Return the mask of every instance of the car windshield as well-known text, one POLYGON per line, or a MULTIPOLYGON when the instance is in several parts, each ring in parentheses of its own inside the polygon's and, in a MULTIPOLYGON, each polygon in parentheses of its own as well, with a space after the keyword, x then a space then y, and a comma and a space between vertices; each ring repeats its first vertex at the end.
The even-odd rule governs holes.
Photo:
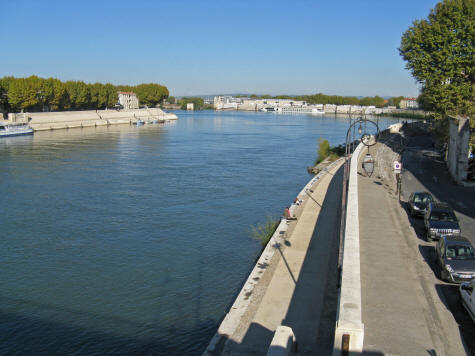
POLYGON ((455 213, 450 212, 440 211, 433 211, 430 216, 429 220, 432 221, 439 221, 452 222, 456 222, 457 220, 454 214, 455 213))
POLYGON ((415 194, 414 197, 414 202, 417 203, 422 203, 427 204, 432 201, 432 197, 430 195, 426 194, 415 194))
POLYGON ((449 260, 462 260, 475 259, 475 251, 472 246, 466 245, 447 245, 446 255, 449 260))

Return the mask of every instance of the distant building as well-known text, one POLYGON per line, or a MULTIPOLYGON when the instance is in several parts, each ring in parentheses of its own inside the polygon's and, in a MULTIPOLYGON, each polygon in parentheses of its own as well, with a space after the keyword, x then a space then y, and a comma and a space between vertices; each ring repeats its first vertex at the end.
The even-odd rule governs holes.
POLYGON ((194 109, 194 103, 187 103, 187 110, 193 111, 194 109))
POLYGON ((230 96, 215 96, 213 100, 213 105, 215 109, 216 110, 220 110, 237 109, 239 104, 243 104, 243 99, 241 98, 237 98, 230 96))
POLYGON ((416 98, 405 98, 401 100, 399 106, 402 109, 418 109, 419 107, 418 103, 416 98))
POLYGON ((135 93, 131 92, 118 92, 118 101, 122 108, 126 110, 134 109, 138 109, 139 107, 139 102, 137 97, 135 93))

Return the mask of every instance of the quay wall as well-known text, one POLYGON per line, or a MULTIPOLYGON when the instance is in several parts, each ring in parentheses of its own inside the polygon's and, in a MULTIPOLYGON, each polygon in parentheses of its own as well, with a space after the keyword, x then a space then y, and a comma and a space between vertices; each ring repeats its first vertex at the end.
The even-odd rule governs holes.
POLYGON ((24 113, 9 114, 9 120, 15 122, 25 122, 36 131, 73 128, 101 126, 116 124, 131 124, 135 123, 139 120, 149 121, 158 120, 176 120, 177 116, 172 113, 167 113, 158 108, 152 108, 148 109, 120 110, 100 110, 78 111, 50 112, 24 113))
MULTIPOLYGON (((422 111, 391 108, 378 108, 370 106, 346 105, 320 104, 310 106, 313 108, 316 108, 322 110, 328 114, 359 115, 385 114, 398 113, 406 113, 410 112, 415 113, 425 113, 422 111)), ((215 109, 218 110, 227 110, 250 111, 258 111, 263 108, 269 106, 273 106, 275 105, 270 105, 250 103, 245 102, 241 104, 237 104, 237 107, 229 107, 225 108, 221 107, 215 109)))
POLYGON ((341 279, 341 285, 339 293, 338 300, 333 356, 338 356, 348 352, 345 354, 362 354, 364 335, 364 325, 362 321, 361 292, 360 259, 359 228, 358 185, 358 177, 357 173, 358 159, 364 147, 361 142, 355 150, 351 158, 347 198, 346 218, 343 247, 343 255, 341 279))
MULTIPOLYGON (((215 334, 201 356, 219 356, 227 343, 238 327, 244 315, 253 302, 254 295, 253 292, 259 285, 261 281, 262 266, 269 265, 273 259, 274 255, 278 255, 277 248, 281 249, 285 248, 285 236, 288 232, 288 225, 286 219, 282 218, 273 235, 265 247, 237 297, 222 321, 215 334)), ((299 193, 296 197, 300 200, 308 199, 308 191, 312 191, 312 189, 319 189, 318 186, 314 187, 317 182, 337 165, 341 164, 342 160, 339 159, 328 166, 312 178, 299 193)), ((292 204, 290 208, 291 215, 295 215, 296 205, 292 204)))

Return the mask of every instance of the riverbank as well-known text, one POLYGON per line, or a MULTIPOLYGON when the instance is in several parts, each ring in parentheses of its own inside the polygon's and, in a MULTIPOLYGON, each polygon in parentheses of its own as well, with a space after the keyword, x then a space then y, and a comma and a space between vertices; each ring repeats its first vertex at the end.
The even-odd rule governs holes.
POLYGON ((426 120, 431 119, 431 113, 421 111, 417 110, 419 111, 398 111, 396 112, 376 114, 378 116, 388 116, 390 117, 401 118, 419 120, 426 120))
POLYGON ((331 261, 336 264, 336 255, 332 255, 329 251, 337 251, 338 233, 334 227, 338 225, 341 188, 341 165, 343 161, 339 159, 313 178, 298 195, 301 205, 291 204, 291 213, 296 215, 297 219, 288 221, 283 219, 264 250, 235 301, 203 355, 265 354, 277 329, 282 325, 290 326, 299 346, 299 352, 321 350, 328 355, 333 345, 334 315, 329 317, 328 310, 333 309, 328 304, 333 300, 336 309, 336 298, 324 298, 335 283, 327 283, 328 272, 336 269, 330 269, 331 261))
POLYGON ((21 113, 10 113, 8 116, 9 121, 26 123, 36 131, 75 128, 92 127, 119 124, 133 124, 140 120, 147 122, 176 120, 179 118, 173 113, 167 113, 158 108, 152 108, 148 109, 120 110, 100 110, 78 111, 51 112, 21 113))

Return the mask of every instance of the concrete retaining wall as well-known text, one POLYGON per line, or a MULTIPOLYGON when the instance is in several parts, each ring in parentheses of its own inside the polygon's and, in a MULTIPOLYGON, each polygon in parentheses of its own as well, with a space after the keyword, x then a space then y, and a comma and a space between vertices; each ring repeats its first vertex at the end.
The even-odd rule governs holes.
POLYGON ((134 123, 138 120, 150 121, 157 120, 177 120, 177 115, 163 112, 161 109, 155 108, 150 109, 122 110, 97 110, 81 111, 49 112, 25 113, 24 117, 35 131, 46 130, 71 128, 100 126, 114 124, 129 124, 134 123))
POLYGON ((296 341, 295 336, 291 328, 287 326, 279 325, 276 330, 270 346, 267 353, 267 356, 287 356, 291 354, 294 350, 296 341))
POLYGON ((469 119, 460 117, 456 118, 449 118, 449 141, 446 160, 449 171, 454 180, 460 184, 467 179, 468 157, 468 152, 470 137, 470 130, 469 119))
MULTIPOLYGON (((288 227, 286 219, 282 219, 272 237, 269 241, 245 283, 235 301, 221 323, 216 333, 211 340, 203 355, 204 356, 219 355, 229 337, 233 335, 248 307, 253 301, 253 291, 260 280, 261 266, 269 264, 276 251, 276 246, 285 246, 285 241, 284 237, 288 227)), ((307 199, 307 191, 311 190, 314 184, 319 180, 338 164, 342 162, 338 160, 331 164, 318 174, 311 179, 298 195, 298 199, 307 199)), ((293 214, 297 206, 291 204, 290 212, 293 214)))
POLYGON ((337 320, 335 333, 334 350, 333 355, 336 356, 342 355, 342 350, 348 351, 350 355, 360 354, 363 348, 364 328, 362 321, 361 296, 360 263, 359 226, 358 189, 357 182, 358 178, 357 174, 358 160, 360 154, 364 146, 360 143, 352 155, 349 178, 344 244, 341 283, 337 313, 337 320))

